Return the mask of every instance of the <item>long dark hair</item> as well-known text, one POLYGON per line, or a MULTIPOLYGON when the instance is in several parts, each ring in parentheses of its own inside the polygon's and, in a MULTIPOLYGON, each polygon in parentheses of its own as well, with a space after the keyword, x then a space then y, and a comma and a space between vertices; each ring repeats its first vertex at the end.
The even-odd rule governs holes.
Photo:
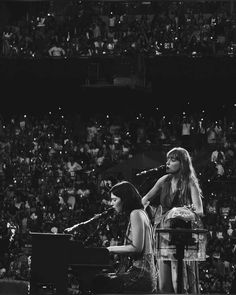
POLYGON ((131 183, 127 181, 121 181, 114 185, 110 190, 110 194, 112 193, 116 196, 120 198, 122 202, 122 210, 126 215, 130 214, 132 210, 139 209, 144 209, 144 207, 142 203, 142 198, 136 187, 131 183))
POLYGON ((116 184, 110 189, 110 193, 112 193, 116 196, 120 198, 122 203, 122 210, 121 215, 120 215, 123 220, 124 230, 124 243, 131 242, 129 236, 129 232, 130 214, 132 210, 139 209, 144 209, 144 207, 142 203, 142 198, 140 194, 136 188, 133 184, 127 181, 121 181, 116 184))

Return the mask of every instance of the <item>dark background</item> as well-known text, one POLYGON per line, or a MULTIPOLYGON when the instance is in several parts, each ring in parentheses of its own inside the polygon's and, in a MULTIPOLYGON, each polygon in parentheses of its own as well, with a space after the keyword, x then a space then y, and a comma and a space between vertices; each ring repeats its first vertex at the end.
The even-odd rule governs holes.
POLYGON ((104 59, 94 61, 90 59, 66 59, 58 60, 42 59, 38 60, 30 59, 0 59, 0 74, 2 98, 1 110, 7 113, 23 111, 30 112, 39 112, 62 106, 66 112, 88 111, 93 112, 105 112, 110 111, 127 113, 141 110, 143 111, 159 107, 170 113, 182 110, 185 106, 189 111, 205 109, 213 115, 221 115, 222 111, 231 116, 234 111, 234 103, 236 103, 235 85, 236 69, 236 60, 232 58, 210 58, 206 59, 200 58, 186 58, 162 57, 145 60, 146 74, 144 87, 124 85, 115 86, 113 82, 114 73, 118 66, 104 59), (98 80, 93 80, 88 86, 87 82, 89 65, 95 62, 99 64, 102 83, 98 80))
MULTIPOLYGON (((236 76, 236 58, 227 56, 203 57, 164 56, 151 58, 143 58, 144 72, 144 85, 135 85, 135 87, 124 85, 114 86, 114 77, 122 78, 127 76, 127 64, 136 62, 137 56, 127 56, 129 57, 79 58, 72 58, 56 60, 48 58, 0 58, 1 113, 8 114, 27 112, 34 113, 49 111, 55 109, 60 105, 66 113, 86 113, 90 114, 98 112, 116 112, 129 115, 136 111, 144 111, 149 112, 157 107, 168 113, 173 114, 184 108, 188 111, 200 110, 204 109, 214 117, 224 114, 230 117, 235 115, 234 104, 236 100, 235 86, 236 76), (99 68, 99 77, 95 77, 95 67, 99 68)), ((40 11, 47 11, 50 5, 50 1, 0 1, 0 23, 14 22, 28 12, 33 15, 40 11)), ((54 1, 54 6, 66 5, 64 0, 54 1)), ((214 6, 216 2, 208 2, 214 6)))

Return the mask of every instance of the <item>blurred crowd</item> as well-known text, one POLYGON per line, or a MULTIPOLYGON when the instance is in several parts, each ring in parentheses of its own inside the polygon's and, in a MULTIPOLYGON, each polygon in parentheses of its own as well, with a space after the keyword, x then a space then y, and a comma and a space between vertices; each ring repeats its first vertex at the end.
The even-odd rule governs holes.
MULTIPOLYGON (((206 260, 200 263, 201 270, 201 292, 206 293, 228 293, 235 274, 236 201, 235 190, 236 166, 235 154, 236 150, 236 134, 235 121, 220 117, 215 121, 206 113, 180 113, 175 116, 142 114, 125 117, 121 115, 96 114, 92 117, 86 118, 81 115, 66 115, 61 108, 54 112, 49 112, 42 116, 22 115, 5 118, 1 115, 0 126, 0 217, 1 221, 0 238, 0 279, 30 280, 31 242, 30 232, 63 233, 64 229, 80 222, 84 221, 105 210, 109 207, 108 191, 111 186, 124 178, 123 172, 105 173, 108 169, 135 156, 136 154, 154 150, 164 156, 167 150, 174 146, 183 146, 189 150, 195 164, 203 191, 204 215, 203 220, 205 228, 209 230, 206 260)), ((89 235, 98 229, 88 244, 100 247, 121 242, 122 230, 122 218, 114 215, 105 226, 98 227, 102 221, 98 220, 90 223, 75 234, 74 238, 84 242, 89 235)), ((138 187, 138 178, 134 176, 131 180, 138 187)), ((76 282, 71 277, 71 287, 76 286, 76 282)))
POLYGON ((234 6, 234 2, 230 1, 200 2, 170 1, 114 2, 74 1, 60 2, 63 4, 54 4, 54 1, 49 1, 42 4, 27 4, 21 1, 15 5, 3 2, 1 11, 7 11, 5 21, 0 24, 0 55, 4 57, 27 57, 31 58, 52 57, 64 57, 105 56, 103 55, 115 56, 140 55, 149 57, 163 55, 200 57, 205 56, 225 56, 234 57, 236 48, 236 30, 234 6))

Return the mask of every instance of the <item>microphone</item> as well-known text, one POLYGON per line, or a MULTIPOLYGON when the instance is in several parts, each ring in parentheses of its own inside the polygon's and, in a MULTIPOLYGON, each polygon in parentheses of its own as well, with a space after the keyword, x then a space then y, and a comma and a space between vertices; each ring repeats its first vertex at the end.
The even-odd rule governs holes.
POLYGON ((85 223, 89 222, 91 219, 94 220, 107 215, 107 214, 112 212, 115 210, 113 209, 115 208, 111 207, 106 210, 100 213, 93 215, 95 216, 90 219, 84 222, 85 223))
POLYGON ((114 211, 114 209, 115 208, 111 207, 106 210, 100 213, 96 214, 91 218, 90 219, 83 222, 81 222, 69 228, 67 228, 62 232, 67 233, 71 233, 75 231, 78 227, 89 224, 91 222, 105 216, 114 211))
POLYGON ((166 169, 166 165, 160 165, 159 167, 153 168, 146 170, 141 171, 141 172, 136 174, 136 176, 139 176, 144 175, 148 173, 156 171, 161 171, 162 169, 164 174, 165 170, 163 169, 166 169))

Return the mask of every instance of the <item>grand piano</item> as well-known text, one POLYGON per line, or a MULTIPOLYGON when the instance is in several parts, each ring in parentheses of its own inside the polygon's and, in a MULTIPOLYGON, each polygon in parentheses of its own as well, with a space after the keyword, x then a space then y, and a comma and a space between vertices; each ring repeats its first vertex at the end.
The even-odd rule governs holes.
POLYGON ((32 251, 31 258, 30 292, 30 295, 35 295, 40 294, 40 286, 45 285, 49 285, 54 286, 55 292, 58 295, 66 295, 68 288, 68 273, 72 271, 77 273, 80 283, 80 293, 87 292, 88 294, 91 281, 94 276, 95 275, 101 272, 109 272, 114 271, 110 259, 109 251, 105 248, 101 247, 84 247, 82 243, 73 239, 73 236, 69 234, 63 234, 43 233, 31 232, 32 251))

